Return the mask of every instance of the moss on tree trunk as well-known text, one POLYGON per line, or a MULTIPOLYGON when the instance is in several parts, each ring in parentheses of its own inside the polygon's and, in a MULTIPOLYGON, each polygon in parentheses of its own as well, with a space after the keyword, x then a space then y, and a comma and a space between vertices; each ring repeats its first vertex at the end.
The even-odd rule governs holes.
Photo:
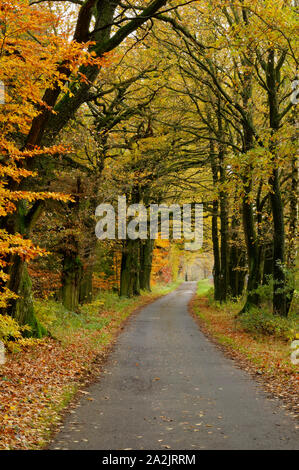
POLYGON ((62 286, 61 290, 62 294, 62 302, 65 307, 69 310, 74 311, 78 308, 79 304, 80 285, 81 281, 82 273, 82 264, 76 253, 72 252, 64 254, 62 273, 62 286))
POLYGON ((46 335, 47 333, 46 329, 43 327, 37 319, 34 310, 32 291, 32 285, 30 277, 28 273, 27 267, 27 263, 19 263, 20 274, 21 273, 19 288, 19 298, 14 301, 13 310, 14 314, 13 316, 16 321, 21 325, 28 325, 30 328, 30 330, 24 332, 24 336, 30 337, 31 336, 35 337, 40 338, 46 335))
POLYGON ((140 295, 140 277, 139 244, 139 240, 131 240, 129 239, 124 242, 124 245, 122 255, 121 267, 120 286, 120 296, 132 297, 136 295, 140 295))

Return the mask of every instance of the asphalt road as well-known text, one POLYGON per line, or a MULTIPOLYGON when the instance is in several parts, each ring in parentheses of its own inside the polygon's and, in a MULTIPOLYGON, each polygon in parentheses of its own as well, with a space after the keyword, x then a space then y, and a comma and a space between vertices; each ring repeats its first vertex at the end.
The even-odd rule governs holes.
POLYGON ((187 305, 195 290, 197 284, 188 282, 183 284, 174 292, 146 307, 128 323, 125 331, 121 334, 98 382, 91 386, 83 396, 78 406, 66 418, 63 428, 51 445, 50 449, 102 449, 106 450, 141 449, 151 450, 176 449, 299 449, 299 432, 295 430, 294 420, 286 414, 278 401, 268 399, 260 386, 245 372, 241 370, 201 333, 187 310, 187 305))

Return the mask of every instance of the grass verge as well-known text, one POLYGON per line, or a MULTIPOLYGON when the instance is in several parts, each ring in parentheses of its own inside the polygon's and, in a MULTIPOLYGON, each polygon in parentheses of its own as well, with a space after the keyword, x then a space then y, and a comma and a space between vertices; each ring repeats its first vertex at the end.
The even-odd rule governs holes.
POLYGON ((298 398, 299 394, 298 373, 298 366, 292 364, 290 342, 274 336, 267 336, 246 332, 240 323, 236 320, 235 315, 240 309, 240 305, 232 302, 223 305, 215 304, 212 300, 211 286, 205 281, 200 281, 196 295, 190 304, 190 310, 201 329, 211 340, 219 346, 226 355, 235 360, 238 365, 250 373, 263 384, 269 394, 283 400, 284 406, 297 416, 299 411, 298 398))

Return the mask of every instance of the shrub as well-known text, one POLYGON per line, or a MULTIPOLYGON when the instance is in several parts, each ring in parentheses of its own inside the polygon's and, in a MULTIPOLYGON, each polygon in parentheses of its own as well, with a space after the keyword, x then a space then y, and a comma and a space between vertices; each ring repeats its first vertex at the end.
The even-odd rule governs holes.
POLYGON ((17 352, 21 350, 25 346, 31 345, 38 340, 31 338, 23 338, 22 333, 31 329, 28 325, 21 326, 11 317, 7 315, 0 315, 0 339, 4 344, 7 349, 12 352, 17 352))
POLYGON ((47 329, 57 320, 57 316, 60 311, 65 312, 63 306, 57 302, 53 300, 35 300, 34 303, 35 312, 36 316, 41 324, 47 329))
POLYGON ((243 329, 247 332, 254 334, 262 335, 267 336, 273 336, 287 341, 296 338, 296 322, 295 320, 272 315, 271 313, 256 309, 253 309, 245 313, 238 317, 238 321, 243 329))

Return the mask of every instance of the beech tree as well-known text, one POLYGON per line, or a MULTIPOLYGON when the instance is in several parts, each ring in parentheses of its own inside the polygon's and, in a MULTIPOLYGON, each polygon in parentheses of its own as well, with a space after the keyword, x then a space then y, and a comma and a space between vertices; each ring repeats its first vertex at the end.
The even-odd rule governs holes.
MULTIPOLYGON (((88 54, 75 62, 71 61, 71 55, 56 59, 50 86, 46 84, 41 104, 35 107, 35 112, 28 124, 29 129, 27 135, 23 133, 20 140, 23 149, 31 150, 38 146, 42 148, 52 145, 60 132, 66 125, 83 103, 89 99, 92 92, 92 86, 98 77, 100 68, 104 61, 104 57, 115 48, 131 34, 144 24, 162 7, 167 4, 166 0, 154 0, 143 6, 139 6, 123 5, 119 1, 97 0, 87 0, 80 3, 72 41, 67 43, 70 50, 74 49, 78 55, 81 50, 87 50, 88 54)), ((15 211, 14 216, 9 222, 4 223, 5 228, 10 223, 10 231, 13 235, 18 231, 18 227, 22 225, 24 238, 29 238, 36 220, 41 213, 44 205, 38 201, 21 215, 19 210, 15 211)), ((40 158, 31 158, 29 162, 21 162, 24 169, 28 171, 39 170, 39 183, 47 185, 52 177, 50 164, 41 163, 40 158)), ((11 262, 11 291, 20 294, 21 285, 23 281, 24 264, 19 257, 11 262)), ((22 293, 23 303, 22 309, 26 309, 27 302, 26 298, 30 298, 30 289, 26 288, 22 293)), ((42 1, 32 2, 31 7, 35 12, 44 6, 42 1)), ((18 301, 11 304, 10 311, 12 315, 16 315, 18 301)), ((22 4, 29 12, 29 4, 27 0, 22 0, 22 4)), ((22 192, 25 188, 21 182, 18 187, 22 192)), ((15 186, 15 182, 9 181, 10 188, 15 186)), ((17 18, 20 13, 19 9, 15 10, 17 18)), ((9 7, 16 8, 12 1, 9 7)))

